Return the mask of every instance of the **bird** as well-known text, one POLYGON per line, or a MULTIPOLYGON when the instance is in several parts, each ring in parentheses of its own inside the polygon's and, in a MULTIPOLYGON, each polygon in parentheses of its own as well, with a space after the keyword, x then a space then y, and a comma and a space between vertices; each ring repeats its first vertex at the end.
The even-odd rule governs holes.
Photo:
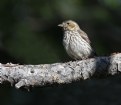
POLYGON ((71 20, 67 20, 58 25, 60 27, 62 27, 64 33, 63 38, 63 45, 67 53, 72 59, 77 60, 81 60, 89 58, 94 57, 96 56, 96 52, 94 50, 91 46, 91 41, 89 39, 87 34, 82 30, 81 30, 79 26, 75 21, 71 20))

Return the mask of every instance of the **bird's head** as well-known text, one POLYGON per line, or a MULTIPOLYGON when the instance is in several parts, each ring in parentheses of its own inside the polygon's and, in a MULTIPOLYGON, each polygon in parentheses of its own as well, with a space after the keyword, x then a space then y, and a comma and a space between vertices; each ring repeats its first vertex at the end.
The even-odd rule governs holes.
POLYGON ((66 20, 68 21, 65 21, 58 25, 59 26, 63 28, 65 30, 73 31, 76 30, 80 29, 77 23, 71 20, 66 20))

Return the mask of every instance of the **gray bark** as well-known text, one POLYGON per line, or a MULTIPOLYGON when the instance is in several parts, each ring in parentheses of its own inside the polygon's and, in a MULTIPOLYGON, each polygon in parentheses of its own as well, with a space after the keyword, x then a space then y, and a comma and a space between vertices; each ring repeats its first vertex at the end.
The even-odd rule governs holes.
POLYGON ((65 83, 69 83, 76 80, 82 79, 84 80, 93 77, 97 78, 120 73, 121 69, 121 53, 117 53, 119 54, 115 54, 108 57, 100 57, 92 58, 84 60, 78 61, 72 61, 65 63, 44 64, 36 65, 21 65, 8 63, 6 64, 0 64, 0 83, 7 82, 11 83, 11 85, 15 85, 16 88, 26 87, 28 88, 31 86, 44 86, 49 83, 49 84, 58 83, 58 84, 65 83))

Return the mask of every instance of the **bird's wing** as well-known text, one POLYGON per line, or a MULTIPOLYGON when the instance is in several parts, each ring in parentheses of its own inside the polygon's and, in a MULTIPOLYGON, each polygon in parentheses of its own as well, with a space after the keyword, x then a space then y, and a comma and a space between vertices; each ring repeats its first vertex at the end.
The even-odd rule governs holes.
MULTIPOLYGON (((80 30, 78 30, 78 31, 83 39, 88 43, 91 44, 91 42, 88 37, 86 33, 84 31, 80 30)), ((93 56, 97 56, 97 54, 93 48, 92 54, 93 56)))
POLYGON ((78 30, 78 31, 83 39, 88 43, 90 44, 91 42, 88 37, 86 33, 84 31, 80 30, 78 30))

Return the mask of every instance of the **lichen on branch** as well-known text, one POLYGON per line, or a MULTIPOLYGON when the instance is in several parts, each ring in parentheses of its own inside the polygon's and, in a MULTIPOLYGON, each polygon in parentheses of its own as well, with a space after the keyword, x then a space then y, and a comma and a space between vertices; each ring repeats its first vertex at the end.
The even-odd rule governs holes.
POLYGON ((102 57, 90 58, 85 60, 75 61, 72 62, 72 61, 64 63, 45 64, 35 65, 21 65, 8 63, 6 64, 0 64, 0 81, 1 85, 3 82, 8 82, 12 85, 15 85, 16 88, 27 87, 28 89, 31 85, 32 87, 37 86, 47 86, 45 85, 49 83, 49 84, 58 83, 58 84, 65 83, 69 83, 76 80, 83 79, 84 80, 96 76, 97 78, 100 76, 104 77, 102 76, 112 75, 120 73, 121 69, 121 53, 117 53, 119 54, 115 54, 108 57, 102 57))

